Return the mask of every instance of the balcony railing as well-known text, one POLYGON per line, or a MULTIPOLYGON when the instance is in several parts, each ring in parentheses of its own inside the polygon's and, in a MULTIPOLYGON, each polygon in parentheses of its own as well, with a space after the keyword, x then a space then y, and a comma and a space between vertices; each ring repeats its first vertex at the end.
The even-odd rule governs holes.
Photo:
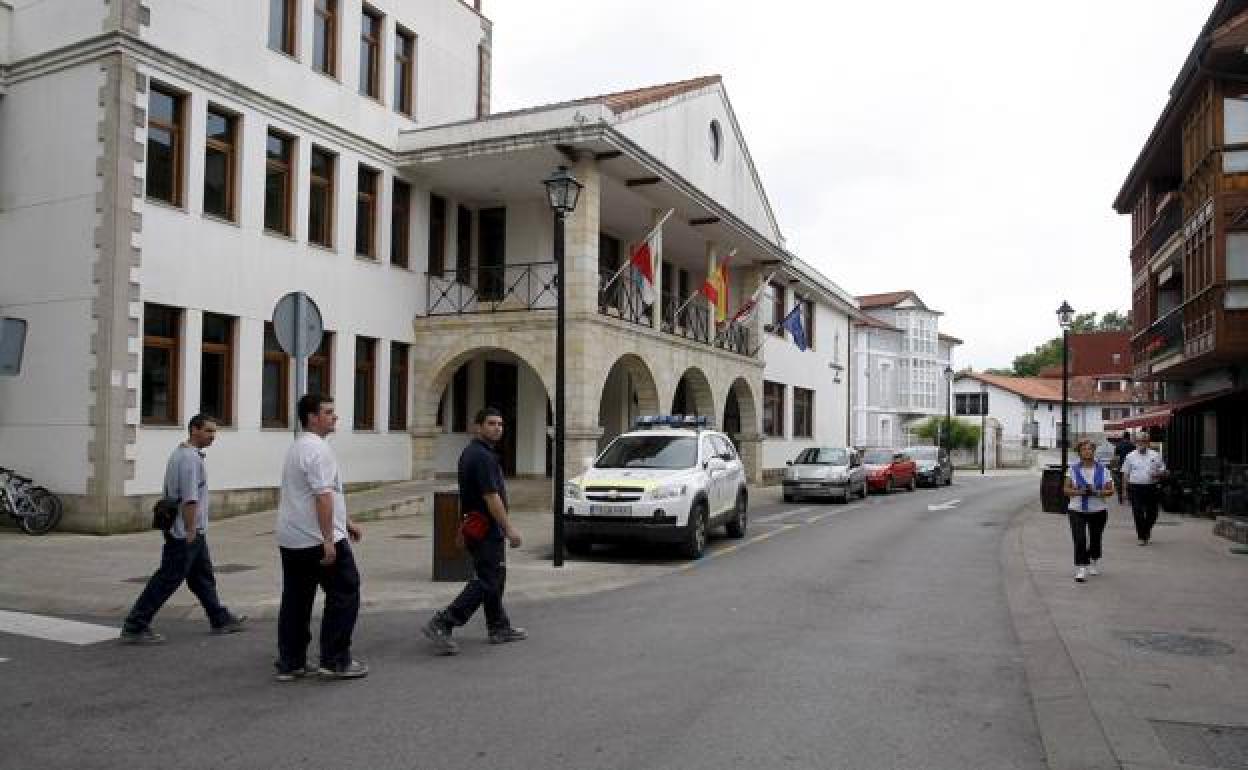
POLYGON ((1183 225, 1182 209, 1179 201, 1176 197, 1166 205, 1153 224, 1149 236, 1149 256, 1154 255, 1158 253, 1174 233, 1179 232, 1183 225))
MULTIPOLYGON (((740 355, 754 356, 757 351, 748 328, 739 324, 726 325, 723 329, 716 330, 706 303, 695 300, 682 308, 674 295, 661 298, 661 328, 663 332, 740 355)), ((599 293, 599 312, 606 316, 643 326, 651 326, 655 306, 647 307, 636 284, 626 275, 618 278, 599 293)), ((612 279, 613 272, 600 273, 600 288, 612 279)))
POLYGON ((651 308, 646 306, 642 299, 641 291, 627 273, 632 272, 626 270, 626 274, 615 277, 615 272, 599 272, 599 313, 639 325, 652 326, 651 308), (607 281, 611 281, 611 285, 607 286, 607 281))
POLYGON ((695 300, 687 303, 675 295, 664 296, 662 331, 710 345, 713 335, 709 309, 705 300, 695 300))
POLYGON ((1183 330, 1183 313, 1182 308, 1175 308, 1148 327, 1142 341, 1142 350, 1149 360, 1177 352, 1182 352, 1184 339, 1183 330))
POLYGON ((504 312, 555 308, 557 300, 556 266, 554 262, 536 262, 472 268, 461 273, 427 274, 426 314, 434 316, 504 312))

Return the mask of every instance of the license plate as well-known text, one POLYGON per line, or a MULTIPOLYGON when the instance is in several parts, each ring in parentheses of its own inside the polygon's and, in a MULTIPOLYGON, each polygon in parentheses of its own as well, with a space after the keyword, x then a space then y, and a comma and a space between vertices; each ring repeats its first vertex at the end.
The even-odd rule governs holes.
POLYGON ((607 505, 591 504, 589 508, 590 515, 628 515, 632 513, 632 506, 624 505, 607 505))

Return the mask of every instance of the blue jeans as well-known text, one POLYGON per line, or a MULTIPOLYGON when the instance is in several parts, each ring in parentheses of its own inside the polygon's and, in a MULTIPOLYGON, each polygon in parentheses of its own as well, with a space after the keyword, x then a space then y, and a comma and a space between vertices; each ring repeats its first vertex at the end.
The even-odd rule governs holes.
POLYGON ((130 632, 140 632, 149 627, 153 618, 163 605, 184 582, 200 602, 213 628, 225 625, 231 617, 229 611, 219 602, 209 548, 205 536, 201 533, 189 546, 185 540, 173 537, 165 531, 160 567, 151 577, 124 622, 123 629, 130 632))
POLYGON ((484 605, 487 629, 492 632, 510 628, 510 622, 502 603, 506 580, 505 543, 504 539, 488 536, 484 541, 467 546, 473 561, 474 575, 456 598, 439 616, 452 626, 461 626, 467 623, 479 608, 484 605))
POLYGON ((280 548, 282 567, 282 591, 278 625, 278 670, 297 671, 304 668, 311 635, 309 628, 313 606, 318 586, 324 592, 325 598, 319 638, 321 665, 328 668, 348 665, 351 661, 351 644, 360 604, 360 578, 348 540, 344 538, 335 544, 336 557, 334 565, 326 566, 320 564, 324 551, 321 545, 304 548, 280 548))

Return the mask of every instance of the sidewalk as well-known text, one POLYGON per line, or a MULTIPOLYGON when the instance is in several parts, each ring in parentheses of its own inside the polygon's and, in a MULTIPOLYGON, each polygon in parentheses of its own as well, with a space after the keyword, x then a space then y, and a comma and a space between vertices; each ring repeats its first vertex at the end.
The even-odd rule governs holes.
POLYGON ((1070 531, 1065 517, 1029 509, 1016 519, 1002 544, 1010 606, 1022 648, 1039 726, 1051 768, 1248 768, 1248 556, 1231 554, 1228 541, 1213 535, 1210 520, 1162 515, 1150 546, 1138 547, 1129 508, 1112 503, 1105 539, 1103 573, 1083 584, 1074 583, 1070 531))
MULTIPOLYGON (((34 538, 11 528, 0 530, 0 560, 5 578, 0 583, 0 608, 39 613, 95 616, 120 622, 160 560, 161 535, 157 532, 103 536, 56 533, 34 538)), ((411 483, 348 495, 348 509, 358 516, 366 536, 355 548, 363 583, 363 611, 435 609, 456 596, 464 583, 432 581, 432 546, 431 485, 411 483)), ((607 590, 675 571, 685 563, 674 557, 630 561, 585 559, 569 560, 558 570, 551 565, 552 521, 550 512, 516 511, 512 515, 524 538, 524 546, 508 551, 508 597, 514 601, 586 594, 607 590)), ((276 618, 280 592, 280 565, 273 537, 275 510, 213 522, 207 534, 221 598, 232 611, 256 618, 276 618)), ((162 617, 201 617, 201 611, 192 594, 180 588, 160 612, 162 617)))

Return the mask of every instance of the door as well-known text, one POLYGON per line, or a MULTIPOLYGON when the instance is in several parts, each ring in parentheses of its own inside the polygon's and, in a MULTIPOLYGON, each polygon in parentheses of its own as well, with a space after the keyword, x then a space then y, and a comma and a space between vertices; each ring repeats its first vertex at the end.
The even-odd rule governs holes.
POLYGON ((516 365, 511 363, 494 361, 485 361, 484 393, 484 405, 498 409, 503 415, 505 428, 500 450, 503 469, 506 476, 514 476, 516 472, 517 426, 517 412, 518 398, 517 394, 518 372, 516 365))
POLYGON ((499 207, 480 210, 478 214, 479 237, 478 296, 481 301, 498 301, 502 299, 505 285, 504 277, 505 253, 506 209, 499 207))

